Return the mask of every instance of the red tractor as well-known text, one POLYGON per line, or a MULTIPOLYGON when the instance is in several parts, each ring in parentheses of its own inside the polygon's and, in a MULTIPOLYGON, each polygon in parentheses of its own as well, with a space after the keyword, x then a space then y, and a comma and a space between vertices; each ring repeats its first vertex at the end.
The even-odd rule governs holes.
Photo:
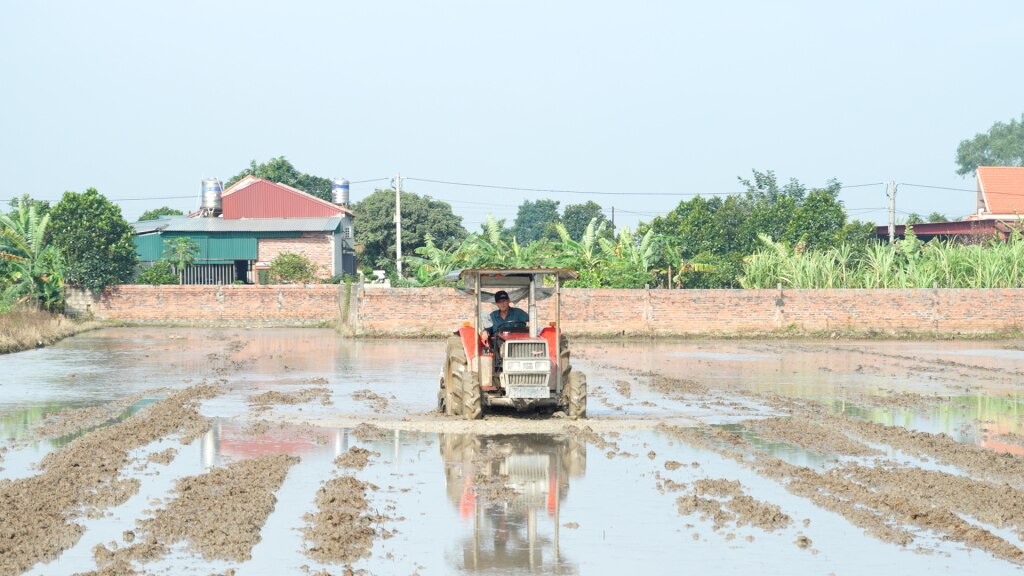
POLYGON ((456 271, 448 279, 460 283, 457 290, 476 299, 474 322, 466 322, 448 338, 445 363, 441 373, 437 407, 444 413, 472 419, 481 419, 486 408, 494 406, 512 407, 519 411, 534 409, 560 410, 573 419, 584 418, 586 414, 587 388, 585 375, 571 369, 568 340, 560 330, 561 286, 563 281, 577 278, 576 273, 568 269, 548 268, 525 268, 521 269, 476 269, 456 271), (483 319, 491 309, 482 309, 483 302, 493 302, 495 292, 505 290, 512 302, 527 301, 530 321, 526 326, 503 324, 487 347, 480 340, 483 319), (539 321, 537 301, 555 297, 554 318, 543 324, 539 321))

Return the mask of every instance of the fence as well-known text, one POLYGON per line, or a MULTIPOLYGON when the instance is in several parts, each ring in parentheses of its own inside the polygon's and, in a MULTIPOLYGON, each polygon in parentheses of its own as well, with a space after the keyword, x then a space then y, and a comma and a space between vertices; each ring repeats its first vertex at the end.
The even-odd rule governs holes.
MULTIPOLYGON (((561 326, 569 333, 599 335, 671 335, 704 334, 743 335, 784 330, 901 333, 993 333, 1019 330, 1024 309, 1024 289, 800 290, 649 290, 563 289, 561 326)), ((464 321, 472 321, 473 301, 449 288, 381 288, 340 285, 296 286, 117 286, 99 296, 81 292, 69 293, 69 311, 108 320, 141 323, 299 325, 339 322, 351 333, 367 335, 442 335, 450 332, 464 321)), ((536 322, 554 321, 552 301, 541 301, 536 322)))

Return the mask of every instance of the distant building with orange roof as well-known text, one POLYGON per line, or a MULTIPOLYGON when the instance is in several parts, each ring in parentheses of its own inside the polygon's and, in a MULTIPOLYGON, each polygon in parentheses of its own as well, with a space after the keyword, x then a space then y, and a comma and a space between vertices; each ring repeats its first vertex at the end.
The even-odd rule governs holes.
POLYGON ((977 168, 977 201, 976 212, 970 219, 985 220, 1015 221, 1023 219, 1024 211, 1024 167, 998 167, 986 166, 977 168))
MULTIPOLYGON (((912 225, 915 236, 926 241, 932 239, 974 238, 983 239, 996 236, 1006 239, 1013 228, 1024 222, 1024 167, 1000 167, 984 166, 977 168, 976 201, 975 211, 961 221, 920 223, 912 225)), ((876 235, 881 238, 888 238, 888 226, 884 225, 876 227, 876 235)), ((896 225, 894 235, 898 238, 905 237, 907 225, 896 225)))

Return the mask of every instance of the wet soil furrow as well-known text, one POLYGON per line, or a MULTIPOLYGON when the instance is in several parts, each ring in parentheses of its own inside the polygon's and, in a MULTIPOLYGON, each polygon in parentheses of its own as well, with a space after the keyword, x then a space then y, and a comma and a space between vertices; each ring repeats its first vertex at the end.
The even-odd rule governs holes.
POLYGON ((168 435, 179 432, 190 436, 208 428, 207 421, 197 412, 198 400, 216 395, 215 386, 199 385, 174 393, 121 423, 94 431, 72 442, 59 451, 48 454, 39 465, 44 472, 29 478, 0 481, 0 571, 5 574, 23 572, 38 562, 52 559, 77 542, 84 529, 73 521, 84 511, 94 513, 124 502, 138 490, 138 480, 119 480, 120 470, 128 464, 130 452, 168 435))
MULTIPOLYGON (((913 535, 902 526, 911 526, 932 531, 947 539, 989 552, 995 556, 1019 564, 1024 564, 1024 550, 983 528, 969 523, 949 510, 956 508, 938 494, 928 492, 911 499, 898 493, 878 491, 845 476, 843 467, 820 473, 809 468, 797 466, 758 452, 745 441, 737 437, 724 446, 720 440, 731 433, 719 429, 702 431, 661 425, 660 430, 698 447, 710 450, 750 467, 763 476, 780 482, 792 493, 809 499, 820 507, 839 513, 853 524, 862 528, 870 535, 885 541, 906 545, 913 541, 913 535)), ((855 473, 862 467, 851 465, 855 473)))
POLYGON ((385 521, 386 517, 370 513, 366 496, 368 491, 379 489, 375 485, 361 481, 352 476, 341 476, 330 480, 316 493, 316 512, 305 515, 307 524, 303 531, 304 537, 310 544, 305 555, 316 561, 330 564, 339 563, 350 564, 369 556, 373 542, 378 534, 377 526, 385 521))
POLYGON ((138 537, 141 542, 109 554, 104 550, 97 549, 97 563, 103 567, 113 560, 126 557, 136 560, 148 560, 161 556, 165 548, 183 540, 208 560, 226 560, 240 562, 250 559, 252 549, 260 540, 260 532, 267 518, 276 506, 275 492, 280 488, 289 469, 300 460, 296 456, 274 455, 235 462, 200 475, 177 479, 173 500, 165 507, 155 512, 152 517, 137 522, 138 529, 129 537, 133 540, 138 537))

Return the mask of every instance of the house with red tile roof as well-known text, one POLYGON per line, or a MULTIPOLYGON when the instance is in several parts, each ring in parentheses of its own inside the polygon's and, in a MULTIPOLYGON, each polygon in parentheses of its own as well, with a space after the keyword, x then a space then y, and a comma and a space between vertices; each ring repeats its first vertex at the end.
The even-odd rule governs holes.
MULTIPOLYGON (((355 275, 356 267, 352 211, 347 205, 331 203, 290 186, 247 175, 220 193, 219 206, 198 210, 183 218, 154 220, 134 223, 136 249, 143 266, 150 265, 164 256, 168 241, 183 237, 193 240, 198 248, 193 264, 181 273, 182 282, 188 284, 228 284, 237 282, 254 283, 261 281, 261 271, 268 269, 273 259, 284 253, 297 253, 305 256, 314 264, 316 277, 326 279, 343 274, 355 275)), ((219 191, 220 182, 212 179, 206 182, 214 183, 219 191)))
POLYGON ((353 213, 348 207, 329 202, 282 183, 276 183, 249 175, 241 179, 222 192, 222 217, 226 219, 255 218, 272 218, 351 217, 353 213))
MULTIPOLYGON (((912 226, 915 236, 926 241, 934 238, 947 239, 966 239, 972 237, 976 239, 984 239, 996 236, 1006 239, 1013 228, 1024 222, 1024 167, 1003 167, 983 166, 976 169, 977 192, 975 212, 960 221, 921 223, 912 226)), ((877 226, 876 233, 879 238, 888 238, 888 226, 877 226)), ((895 229, 895 236, 901 238, 905 235, 906 225, 898 225, 895 229)))
POLYGON ((969 219, 1011 221, 1024 220, 1024 167, 1000 167, 986 166, 977 168, 977 200, 976 213, 969 219))

